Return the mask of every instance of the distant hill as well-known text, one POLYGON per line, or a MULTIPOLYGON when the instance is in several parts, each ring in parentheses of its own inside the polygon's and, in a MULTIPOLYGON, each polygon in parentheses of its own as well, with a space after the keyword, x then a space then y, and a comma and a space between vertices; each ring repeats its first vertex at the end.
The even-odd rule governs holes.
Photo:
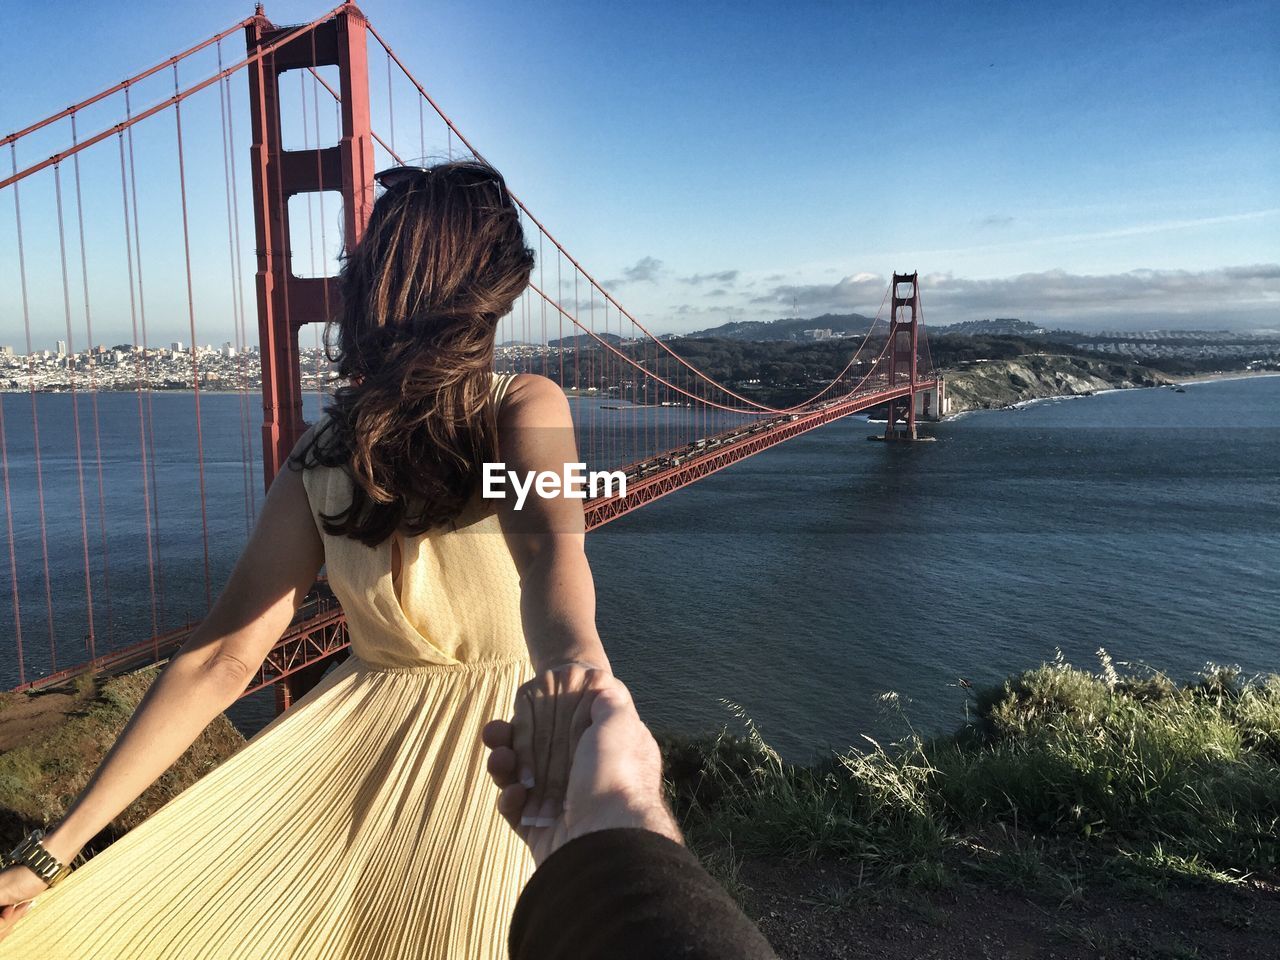
MULTIPOLYGON (((600 348, 597 340, 602 340, 616 347, 629 341, 614 334, 600 331, 593 337, 587 334, 583 333, 558 339, 551 339, 546 342, 548 348, 582 349, 600 348)), ((511 339, 497 344, 498 349, 509 349, 523 347, 541 348, 542 344, 538 342, 511 339)))
POLYGON ((997 318, 991 319, 968 321, 941 326, 929 326, 930 333, 966 336, 1040 336, 1047 333, 1046 329, 1030 322, 1013 318, 997 318))
POLYGON ((554 348, 563 347, 568 349, 579 348, 587 348, 598 346, 596 338, 604 341, 613 346, 617 346, 625 342, 622 338, 615 334, 603 332, 597 332, 594 338, 588 334, 582 333, 573 336, 549 340, 548 346, 554 348))
POLYGON ((720 338, 745 341, 785 341, 818 339, 805 334, 811 330, 823 331, 830 330, 832 337, 864 335, 873 319, 857 314, 840 315, 825 314, 815 318, 785 318, 769 321, 738 321, 726 323, 719 326, 686 334, 687 338, 720 338))

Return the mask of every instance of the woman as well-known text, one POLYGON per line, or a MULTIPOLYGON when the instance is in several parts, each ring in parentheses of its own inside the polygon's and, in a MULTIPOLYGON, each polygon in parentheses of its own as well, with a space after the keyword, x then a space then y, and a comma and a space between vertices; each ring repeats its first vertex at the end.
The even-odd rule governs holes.
POLYGON ((41 843, 62 865, 171 764, 209 722, 242 692, 324 566, 348 619, 352 656, 237 754, 51 890, 24 864, 0 871, 0 920, 11 932, 0 956, 55 958, 499 958, 516 896, 533 868, 519 838, 505 826, 486 778, 480 732, 486 721, 507 714, 513 701, 533 720, 519 748, 522 780, 533 787, 524 822, 545 825, 559 815, 572 747, 589 721, 589 694, 609 671, 594 623, 594 590, 585 554, 581 500, 531 498, 519 509, 479 498, 482 463, 503 460, 511 471, 555 470, 577 460, 567 401, 558 386, 541 377, 491 373, 497 323, 527 286, 533 258, 501 176, 483 163, 461 162, 385 171, 366 233, 341 270, 342 309, 338 322, 339 373, 350 382, 296 445, 288 466, 274 481, 248 545, 209 615, 158 678, 85 790, 41 843))

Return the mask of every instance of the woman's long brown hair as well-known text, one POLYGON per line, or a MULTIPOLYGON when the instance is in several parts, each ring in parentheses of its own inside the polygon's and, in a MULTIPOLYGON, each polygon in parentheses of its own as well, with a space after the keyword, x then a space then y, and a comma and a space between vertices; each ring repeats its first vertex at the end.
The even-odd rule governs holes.
POLYGON ((326 531, 376 546, 399 528, 413 535, 454 519, 479 488, 481 465, 496 456, 496 426, 489 398, 497 324, 527 286, 533 263, 517 212, 499 172, 478 161, 441 163, 390 188, 375 202, 365 233, 339 270, 341 305, 337 320, 337 354, 332 355, 326 327, 326 353, 346 383, 336 389, 324 422, 289 462, 292 467, 335 466, 346 468, 354 480, 352 503, 338 514, 321 514, 326 531))

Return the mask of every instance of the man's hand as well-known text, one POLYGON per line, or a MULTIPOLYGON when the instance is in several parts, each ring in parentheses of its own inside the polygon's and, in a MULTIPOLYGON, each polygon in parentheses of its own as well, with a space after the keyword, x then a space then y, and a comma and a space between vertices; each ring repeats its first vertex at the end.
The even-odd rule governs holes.
POLYGON ((650 830, 682 843, 682 837, 662 797, 661 755, 654 739, 639 717, 626 687, 611 676, 601 680, 587 711, 589 725, 581 735, 572 756, 563 811, 530 823, 521 821, 531 792, 520 780, 520 762, 514 745, 522 739, 521 717, 518 712, 514 724, 500 720, 491 721, 483 731, 483 741, 491 751, 487 769, 500 791, 498 809, 529 846, 538 865, 567 841, 597 830, 630 827, 650 830))
POLYGON ((515 700, 511 748, 516 752, 516 780, 526 788, 524 808, 520 815, 522 826, 549 827, 559 818, 565 803, 571 762, 581 737, 591 723, 590 712, 595 694, 611 682, 611 675, 605 667, 579 661, 567 661, 543 670, 520 687, 515 700))

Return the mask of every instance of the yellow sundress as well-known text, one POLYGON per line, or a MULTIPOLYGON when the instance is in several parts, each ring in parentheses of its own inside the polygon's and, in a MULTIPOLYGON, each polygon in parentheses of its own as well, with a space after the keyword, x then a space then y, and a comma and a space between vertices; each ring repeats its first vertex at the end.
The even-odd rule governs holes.
MULTIPOLYGON (((449 527, 401 539, 401 584, 398 596, 392 578, 392 539, 372 549, 350 538, 322 534, 328 578, 348 617, 352 655, 234 755, 39 899, 0 947, 0 956, 46 960, 502 960, 513 906, 534 865, 522 844, 495 811, 496 791, 487 777, 480 730, 491 719, 509 716, 516 688, 532 674, 521 623, 519 577, 495 515, 478 499, 449 527)), ((313 514, 337 512, 349 502, 352 481, 341 468, 317 467, 303 474, 313 514)), ((494 375, 493 400, 499 404, 512 377, 494 375)))

